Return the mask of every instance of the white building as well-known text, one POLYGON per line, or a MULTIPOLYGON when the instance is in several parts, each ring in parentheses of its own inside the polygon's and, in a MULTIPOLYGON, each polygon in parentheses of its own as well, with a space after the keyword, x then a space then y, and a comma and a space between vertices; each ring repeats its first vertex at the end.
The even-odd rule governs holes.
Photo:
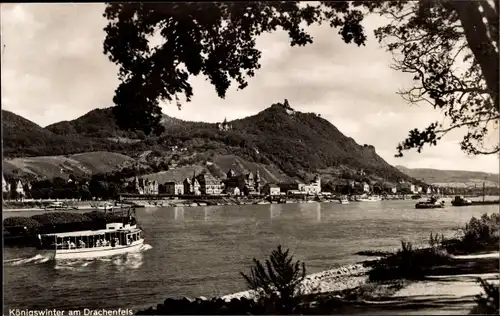
POLYGON ((366 193, 370 192, 370 185, 368 183, 364 182, 362 184, 363 192, 367 192, 366 193))
POLYGON ((267 183, 263 188, 263 192, 265 195, 272 196, 277 196, 281 194, 281 191, 279 186, 275 184, 267 183))
POLYGON ((310 195, 320 194, 321 192, 321 179, 319 175, 316 175, 312 182, 303 186, 303 192, 304 190, 306 194, 312 194, 310 195))

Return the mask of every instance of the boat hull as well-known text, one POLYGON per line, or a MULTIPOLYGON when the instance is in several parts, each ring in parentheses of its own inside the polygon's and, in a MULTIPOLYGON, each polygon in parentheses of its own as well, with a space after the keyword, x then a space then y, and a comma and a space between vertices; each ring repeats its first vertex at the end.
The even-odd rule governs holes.
POLYGON ((144 243, 143 239, 135 241, 128 245, 123 246, 119 245, 114 247, 109 246, 103 247, 83 248, 55 250, 44 250, 40 251, 41 255, 50 259, 60 260, 69 259, 85 259, 94 258, 105 257, 123 254, 131 252, 135 252, 139 250, 144 243))
POLYGON ((440 208, 444 208, 444 205, 440 204, 416 204, 415 207, 417 209, 431 209, 440 208))

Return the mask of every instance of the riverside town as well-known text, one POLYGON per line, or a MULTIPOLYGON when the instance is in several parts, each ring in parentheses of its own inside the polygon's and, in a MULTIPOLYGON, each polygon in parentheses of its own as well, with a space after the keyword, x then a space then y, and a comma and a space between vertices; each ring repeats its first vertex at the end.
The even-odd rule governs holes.
POLYGON ((437 315, 499 315, 500 235, 500 130, 498 1, 473 0, 357 1, 329 1, 62 3, 5 3, 0 6, 2 77, 2 205, 4 292, 3 316, 231 315, 437 315))

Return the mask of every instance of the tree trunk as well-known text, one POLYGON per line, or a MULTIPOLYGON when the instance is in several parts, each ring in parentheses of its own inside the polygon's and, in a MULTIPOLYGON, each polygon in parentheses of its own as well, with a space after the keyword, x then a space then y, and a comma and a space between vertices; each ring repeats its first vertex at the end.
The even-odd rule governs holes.
POLYGON ((474 55, 475 59, 480 66, 495 107, 497 112, 499 112, 498 96, 499 88, 499 55, 488 35, 487 29, 482 16, 477 2, 465 0, 466 1, 448 1, 449 6, 456 11, 462 24, 468 44, 474 55))

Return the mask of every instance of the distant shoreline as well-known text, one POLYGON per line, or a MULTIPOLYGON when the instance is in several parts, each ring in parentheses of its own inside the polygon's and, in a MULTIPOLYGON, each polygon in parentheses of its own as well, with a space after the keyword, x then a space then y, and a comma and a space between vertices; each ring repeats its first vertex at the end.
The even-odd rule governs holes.
MULTIPOLYGON (((131 199, 121 203, 138 208, 173 207, 188 207, 211 206, 231 206, 254 205, 285 204, 312 203, 339 203, 338 197, 331 197, 318 200, 312 199, 303 199, 299 198, 281 197, 281 200, 270 201, 266 198, 249 198, 223 197, 216 199, 209 200, 197 199, 183 199, 135 200, 131 199)), ((48 201, 39 202, 37 201, 27 201, 23 202, 4 202, 3 211, 9 212, 45 211, 44 207, 26 207, 22 204, 47 203, 48 201)), ((88 202, 77 201, 71 204, 68 204, 68 208, 52 209, 48 209, 47 212, 61 211, 65 212, 78 211, 84 211, 101 210, 100 208, 94 207, 88 202)), ((394 196, 383 199, 393 201, 395 200, 418 201, 410 196, 403 197, 399 196, 394 196)), ((99 201, 99 203, 107 203, 114 204, 116 201, 99 201)), ((349 201, 352 203, 369 203, 367 202, 349 201)), ((452 196, 443 196, 442 198, 447 199, 452 198, 452 196)), ((113 209, 120 209, 116 205, 113 209)))

